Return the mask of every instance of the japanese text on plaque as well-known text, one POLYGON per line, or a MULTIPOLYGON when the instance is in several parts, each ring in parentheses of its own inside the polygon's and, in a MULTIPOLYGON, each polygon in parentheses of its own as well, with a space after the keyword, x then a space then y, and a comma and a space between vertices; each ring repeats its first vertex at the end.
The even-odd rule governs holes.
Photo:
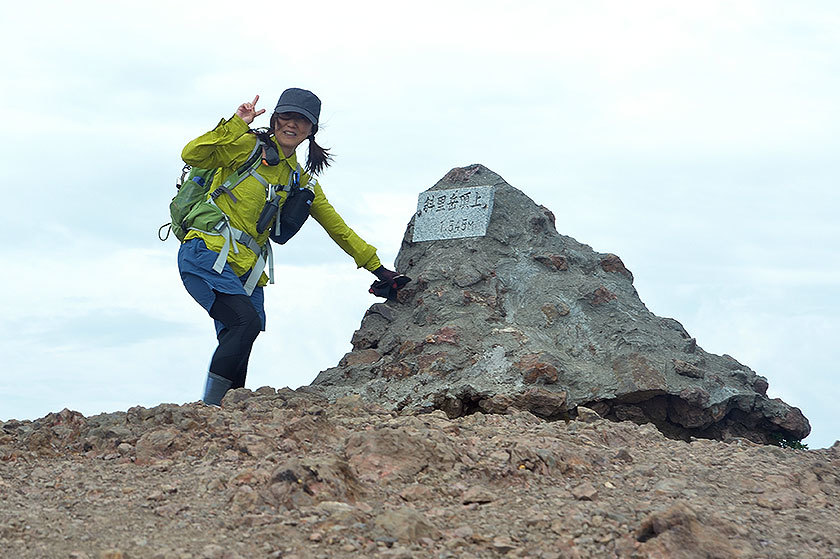
POLYGON ((494 190, 493 186, 478 186, 445 190, 427 191, 420 194, 415 219, 413 241, 420 241, 480 236, 484 236, 492 213, 494 190))

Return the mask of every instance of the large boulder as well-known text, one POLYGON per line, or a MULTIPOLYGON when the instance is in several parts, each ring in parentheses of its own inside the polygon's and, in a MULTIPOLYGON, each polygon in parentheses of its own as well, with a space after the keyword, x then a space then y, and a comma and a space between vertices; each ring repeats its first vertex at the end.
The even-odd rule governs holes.
POLYGON ((691 436, 724 439, 738 436, 761 442, 805 438, 811 427, 799 409, 766 396, 767 380, 730 356, 706 353, 676 319, 655 316, 645 307, 633 286, 633 275, 616 255, 599 253, 556 230, 552 212, 536 203, 483 165, 453 169, 429 190, 494 185, 496 198, 486 236, 413 242, 414 217, 409 223, 395 264, 398 271, 414 279, 399 293, 399 300, 372 304, 352 338, 353 350, 335 367, 321 372, 311 385, 331 399, 353 393, 387 407, 441 409, 454 416, 475 412, 503 413, 520 408, 551 420, 576 414, 576 406, 584 406, 609 419, 653 423, 668 435, 684 438, 691 436))

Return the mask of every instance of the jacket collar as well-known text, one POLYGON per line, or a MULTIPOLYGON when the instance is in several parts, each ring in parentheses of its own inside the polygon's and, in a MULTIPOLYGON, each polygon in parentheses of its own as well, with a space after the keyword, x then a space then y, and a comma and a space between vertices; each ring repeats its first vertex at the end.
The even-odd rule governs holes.
POLYGON ((295 170, 298 164, 295 151, 288 158, 284 156, 283 152, 275 137, 272 135, 271 139, 278 151, 278 154, 281 160, 281 163, 285 161, 291 170, 295 170))

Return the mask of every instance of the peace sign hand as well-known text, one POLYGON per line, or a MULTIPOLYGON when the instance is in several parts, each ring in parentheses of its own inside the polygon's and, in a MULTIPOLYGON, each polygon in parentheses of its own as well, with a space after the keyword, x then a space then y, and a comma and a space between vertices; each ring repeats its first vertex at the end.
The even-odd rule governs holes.
POLYGON ((247 103, 249 102, 244 103, 237 108, 235 114, 239 116, 247 124, 251 124, 256 117, 264 113, 266 109, 255 110, 255 106, 259 99, 259 95, 256 95, 252 103, 247 103))

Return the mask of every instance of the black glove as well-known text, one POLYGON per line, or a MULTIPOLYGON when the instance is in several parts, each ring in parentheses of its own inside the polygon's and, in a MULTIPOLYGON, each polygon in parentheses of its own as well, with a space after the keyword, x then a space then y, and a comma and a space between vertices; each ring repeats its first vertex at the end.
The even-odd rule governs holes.
POLYGON ((392 280, 398 276, 399 274, 384 267, 385 266, 381 266, 372 272, 380 281, 388 281, 392 280))
POLYGON ((378 279, 370 287, 369 292, 377 296, 386 298, 392 300, 396 300, 398 290, 411 281, 407 276, 401 275, 382 266, 373 271, 378 279))

